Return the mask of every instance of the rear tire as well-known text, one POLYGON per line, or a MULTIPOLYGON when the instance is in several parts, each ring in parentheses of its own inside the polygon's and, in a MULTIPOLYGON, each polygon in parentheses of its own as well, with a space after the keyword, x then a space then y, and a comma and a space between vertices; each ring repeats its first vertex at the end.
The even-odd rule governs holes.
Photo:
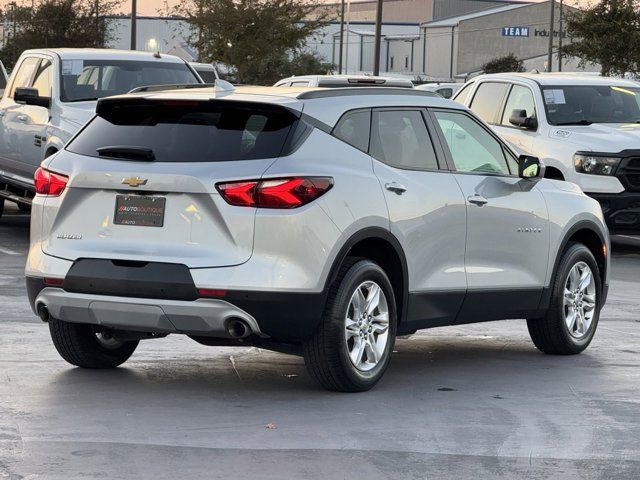
POLYGON ((591 343, 597 327, 601 306, 601 294, 602 290, 600 272, 596 261, 590 250, 582 244, 571 243, 563 254, 552 287, 552 295, 548 311, 544 318, 527 320, 528 330, 535 346, 541 351, 548 354, 567 355, 580 353, 591 343), (575 276, 573 282, 569 275, 575 276), (581 291, 581 284, 585 285, 581 291))
POLYGON ((84 368, 97 369, 109 369, 114 368, 122 364, 131 356, 138 346, 139 341, 118 341, 96 331, 93 325, 66 322, 50 319, 49 324, 50 334, 56 349, 62 358, 73 365, 84 368))
POLYGON ((381 379, 389 363, 396 335, 397 313, 393 288, 384 270, 374 262, 368 260, 350 259, 342 267, 335 282, 331 287, 322 321, 312 338, 303 344, 304 359, 309 372, 325 389, 344 392, 356 392, 369 390, 381 379))

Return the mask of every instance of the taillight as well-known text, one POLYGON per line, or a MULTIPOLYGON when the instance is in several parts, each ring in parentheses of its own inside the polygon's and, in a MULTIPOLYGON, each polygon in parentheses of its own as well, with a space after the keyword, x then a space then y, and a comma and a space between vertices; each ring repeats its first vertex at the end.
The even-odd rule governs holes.
POLYGON ((67 176, 52 172, 41 167, 35 171, 34 178, 36 193, 42 195, 58 196, 62 194, 67 184, 69 179, 67 176))
POLYGON ((293 177, 289 178, 271 179, 220 183, 215 186, 226 202, 232 205, 249 207, 283 209, 295 208, 309 203, 327 192, 333 186, 333 179, 326 177, 293 177))

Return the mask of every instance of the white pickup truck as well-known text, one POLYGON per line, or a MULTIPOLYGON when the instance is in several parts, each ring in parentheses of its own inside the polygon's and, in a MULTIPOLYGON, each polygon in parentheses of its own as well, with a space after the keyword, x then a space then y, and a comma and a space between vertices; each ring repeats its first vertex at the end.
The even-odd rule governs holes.
POLYGON ((508 74, 481 75, 468 82, 453 99, 464 104, 491 126, 497 134, 506 140, 521 154, 527 154, 540 158, 546 166, 546 177, 576 183, 588 195, 599 201, 611 233, 636 235, 640 234, 640 84, 629 80, 576 74, 544 74, 536 73, 508 74))
POLYGON ((99 98, 126 93, 138 87, 153 85, 199 84, 203 81, 186 62, 174 56, 141 52, 98 49, 45 49, 25 51, 18 60, 9 79, 0 103, 0 216, 6 200, 16 202, 21 209, 28 210, 34 193, 33 175, 43 159, 60 150, 73 135, 94 115, 96 105, 99 98))

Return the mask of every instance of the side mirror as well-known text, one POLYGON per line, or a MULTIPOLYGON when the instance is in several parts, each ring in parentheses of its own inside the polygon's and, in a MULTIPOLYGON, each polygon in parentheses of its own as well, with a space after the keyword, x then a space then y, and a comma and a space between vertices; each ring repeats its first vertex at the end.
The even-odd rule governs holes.
POLYGON ((47 97, 39 96, 39 93, 37 89, 28 87, 17 87, 14 93, 14 102, 29 105, 39 106, 49 108, 51 103, 51 98, 47 97))
POLYGON ((512 125, 527 129, 528 130, 536 130, 538 126, 537 118, 533 117, 527 117, 527 113, 526 110, 514 109, 511 114, 509 121, 512 125))
POLYGON ((519 164, 519 177, 525 179, 543 178, 544 174, 545 168, 539 158, 531 156, 525 155, 521 155, 518 160, 519 164))

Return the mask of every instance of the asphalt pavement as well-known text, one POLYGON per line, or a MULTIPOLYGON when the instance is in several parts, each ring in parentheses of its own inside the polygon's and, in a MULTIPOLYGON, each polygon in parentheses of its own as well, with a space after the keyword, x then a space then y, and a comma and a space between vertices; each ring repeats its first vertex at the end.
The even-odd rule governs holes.
POLYGON ((10 206, 0 224, 0 479, 235 479, 362 478, 366 479, 521 478, 640 479, 640 242, 632 238, 617 238, 613 248, 613 278, 609 300, 592 344, 582 355, 563 357, 542 355, 532 346, 523 320, 434 329, 398 341, 389 370, 375 389, 363 394, 341 394, 322 391, 309 377, 300 358, 253 348, 208 348, 180 336, 142 342, 135 355, 121 368, 110 371, 87 371, 71 367, 60 359, 49 339, 48 328, 33 315, 26 300, 23 271, 28 243, 28 217, 10 206))

